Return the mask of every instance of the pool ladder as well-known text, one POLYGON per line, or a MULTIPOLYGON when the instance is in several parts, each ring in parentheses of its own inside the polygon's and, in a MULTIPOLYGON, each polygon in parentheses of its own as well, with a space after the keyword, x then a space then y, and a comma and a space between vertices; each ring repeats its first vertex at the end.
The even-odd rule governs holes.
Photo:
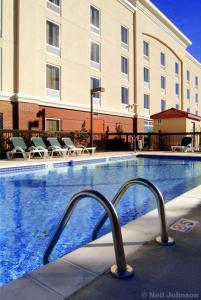
POLYGON ((117 212, 115 207, 119 202, 129 187, 136 185, 142 185, 148 188, 154 195, 157 202, 158 210, 159 215, 161 223, 161 235, 156 237, 156 242, 164 246, 169 246, 174 244, 174 239, 168 235, 167 230, 165 210, 164 200, 162 195, 158 188, 154 184, 147 180, 142 178, 134 178, 125 182, 121 187, 111 202, 102 194, 100 192, 93 190, 89 190, 87 189, 77 193, 72 197, 61 220, 60 221, 52 238, 44 254, 43 261, 44 265, 45 264, 49 263, 49 257, 53 249, 58 241, 74 210, 79 201, 83 199, 89 197, 99 202, 104 208, 106 212, 102 216, 96 226, 92 234, 92 240, 96 239, 99 231, 104 224, 108 216, 112 226, 112 232, 115 254, 116 261, 116 265, 113 265, 110 270, 113 275, 118 278, 124 278, 131 277, 134 272, 132 267, 126 263, 126 261, 122 236, 120 224, 117 212))

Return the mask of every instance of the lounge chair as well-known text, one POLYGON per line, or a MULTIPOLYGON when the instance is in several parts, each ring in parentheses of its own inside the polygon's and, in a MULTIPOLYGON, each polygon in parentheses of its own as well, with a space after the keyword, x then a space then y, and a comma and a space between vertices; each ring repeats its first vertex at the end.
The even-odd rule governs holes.
POLYGON ((171 148, 173 152, 177 149, 183 151, 181 152, 185 152, 189 151, 194 152, 194 149, 191 144, 192 142, 192 138, 190 137, 183 137, 181 143, 181 145, 179 145, 171 146, 171 148))
POLYGON ((93 155, 96 149, 96 147, 86 147, 82 145, 78 144, 80 145, 75 146, 71 139, 72 138, 67 137, 63 137, 62 140, 67 148, 68 146, 70 150, 70 151, 78 153, 81 152, 79 153, 83 153, 85 152, 90 153, 90 150, 93 155))
POLYGON ((45 158, 48 153, 49 152, 45 149, 38 149, 37 147, 33 146, 32 145, 29 149, 27 146, 22 137, 11 137, 10 140, 13 146, 13 148, 11 151, 7 151, 7 157, 8 159, 12 159, 15 154, 20 154, 22 155, 24 159, 29 159, 33 157, 34 157, 35 154, 38 154, 39 156, 45 158))
POLYGON ((62 157, 63 156, 69 155, 69 149, 67 148, 62 148, 61 144, 60 143, 57 138, 53 138, 49 137, 51 138, 47 138, 48 143, 49 141, 50 146, 47 148, 51 151, 59 153, 62 157))
POLYGON ((34 146, 38 148, 36 149, 42 149, 40 150, 44 149, 48 152, 49 152, 51 158, 52 158, 54 153, 56 153, 60 155, 61 155, 61 151, 60 150, 55 148, 51 146, 47 148, 47 147, 42 138, 40 137, 32 137, 31 140, 34 146))

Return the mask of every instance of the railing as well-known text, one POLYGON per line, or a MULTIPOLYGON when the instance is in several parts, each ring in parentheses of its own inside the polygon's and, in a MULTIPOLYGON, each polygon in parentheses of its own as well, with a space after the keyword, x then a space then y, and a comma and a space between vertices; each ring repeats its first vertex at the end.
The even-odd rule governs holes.
MULTIPOLYGON (((113 205, 116 206, 119 202, 129 187, 136 185, 142 185, 148 188, 154 195, 156 199, 161 223, 161 235, 157 236, 156 239, 157 243, 158 243, 165 246, 173 245, 174 244, 174 240, 172 237, 168 236, 167 229, 166 221, 165 208, 163 196, 159 190, 154 184, 147 180, 142 178, 133 178, 124 183, 115 196, 112 201, 113 205)), ((92 240, 96 240, 99 231, 104 224, 107 219, 107 215, 105 214, 104 213, 100 220, 97 224, 93 232, 92 236, 92 240)))
MULTIPOLYGON (((171 151, 171 146, 177 145, 181 144, 182 137, 188 136, 192 137, 192 145, 196 151, 201 151, 201 132, 175 133, 112 133, 106 132, 104 133, 94 133, 94 143, 96 147, 97 151, 134 151, 138 150, 151 151, 171 151)), ((48 131, 26 130, 0 130, 0 158, 5 158, 6 151, 10 149, 10 137, 15 136, 19 136, 23 137, 28 147, 30 147, 31 137, 35 136, 39 136, 43 138, 46 142, 47 137, 57 137, 61 141, 62 137, 71 137, 74 142, 83 144, 88 145, 90 141, 90 131, 77 131, 73 132, 61 131, 48 131)))
POLYGON ((72 197, 64 215, 61 220, 45 252, 43 260, 44 264, 49 263, 49 257, 53 249, 60 237, 60 236, 68 222, 75 208, 79 201, 86 197, 90 197, 94 199, 100 203, 105 209, 110 219, 112 227, 112 231, 114 246, 116 261, 116 265, 111 266, 111 271, 113 275, 119 278, 124 278, 129 277, 133 275, 133 268, 126 264, 123 242, 122 237, 118 216, 114 207, 110 201, 104 196, 100 193, 96 191, 92 190, 85 190, 76 194, 72 197))

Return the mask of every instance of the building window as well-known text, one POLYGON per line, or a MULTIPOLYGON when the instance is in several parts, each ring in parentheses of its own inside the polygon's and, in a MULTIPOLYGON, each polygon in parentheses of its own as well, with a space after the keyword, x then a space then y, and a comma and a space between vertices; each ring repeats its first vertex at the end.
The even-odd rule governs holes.
POLYGON ((160 62, 162 67, 165 67, 165 55, 162 51, 160 54, 160 62))
POLYGON ((198 103, 198 93, 196 93, 195 96, 195 102, 198 103))
POLYGON ((190 71, 188 69, 186 72, 186 78, 189 83, 190 80, 190 71))
POLYGON ((150 114, 150 95, 146 94, 144 94, 144 114, 145 116, 149 116, 150 114))
POLYGON ((190 113, 190 108, 187 108, 187 112, 190 113))
POLYGON ((166 101, 165 100, 161 100, 161 111, 165 111, 166 109, 166 101))
POLYGON ((61 10, 60 5, 61 7, 60 3, 61 4, 60 2, 62 1, 58 0, 47 0, 46 4, 48 9, 49 9, 54 12, 58 14, 60 14, 60 8, 61 10))
POLYGON ((165 90, 166 86, 166 78, 163 76, 161 76, 161 89, 165 90))
POLYGON ((179 95, 179 84, 177 82, 175 85, 175 93, 178 98, 179 95))
POLYGON ((153 132, 153 121, 148 120, 144 120, 144 131, 145 133, 152 132, 153 132))
POLYGON ((122 108, 127 108, 128 104, 129 100, 128 102, 128 88, 126 87, 121 87, 121 98, 122 108))
POLYGON ((59 119, 55 119, 51 118, 49 119, 45 119, 45 130, 48 131, 60 131, 61 129, 61 120, 59 119))
POLYGON ((94 6, 90 6, 90 30, 96 33, 96 34, 100 34, 100 11, 96 8, 94 6))
POLYGON ((178 104, 176 104, 176 109, 180 110, 178 109, 180 109, 180 105, 178 104))
POLYGON ((198 115, 198 110, 197 111, 196 109, 195 114, 198 115))
POLYGON ((56 55, 60 55, 59 34, 59 26, 56 24, 52 22, 48 21, 46 21, 46 50, 52 54, 56 55))
POLYGON ((49 65, 46 65, 46 94, 48 97, 55 98, 59 99, 60 97, 60 68, 52 65, 47 64, 49 65))
POLYGON ((143 41, 143 52, 145 57, 149 58, 149 43, 145 41, 143 41))
POLYGON ((126 49, 128 50, 129 37, 129 33, 128 28, 127 28, 123 26, 121 26, 121 46, 126 49))
POLYGON ((99 70, 100 68, 100 46, 99 44, 95 42, 91 42, 91 50, 90 57, 91 63, 91 67, 95 68, 99 70))
MULTIPOLYGON (((100 79, 99 78, 91 77, 91 89, 97 88, 101 86, 100 81, 100 79)), ((101 93, 99 92, 95 93, 93 93, 93 100, 94 104, 100 105, 100 97, 101 93)))
POLYGON ((179 75, 179 63, 177 62, 175 62, 175 74, 178 75, 179 75))
POLYGON ((123 56, 121 56, 121 69, 122 77, 123 79, 127 79, 128 81, 128 58, 127 58, 123 56))
POLYGON ((145 67, 144 68, 144 81, 145 83, 149 83, 150 78, 149 77, 149 69, 145 67))
POLYGON ((187 99, 190 100, 190 91, 191 90, 187 89, 187 99))
POLYGON ((198 83, 199 79, 198 81, 198 76, 195 76, 195 86, 198 87, 198 83))

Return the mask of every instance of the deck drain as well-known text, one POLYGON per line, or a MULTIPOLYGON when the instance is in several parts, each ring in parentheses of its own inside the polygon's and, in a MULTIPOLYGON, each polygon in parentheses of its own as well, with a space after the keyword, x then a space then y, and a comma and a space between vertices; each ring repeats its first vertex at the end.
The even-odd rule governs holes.
POLYGON ((173 230, 182 232, 186 232, 187 233, 192 231, 192 229, 200 222, 193 220, 191 220, 183 218, 181 220, 180 218, 177 222, 170 226, 170 229, 173 230))

